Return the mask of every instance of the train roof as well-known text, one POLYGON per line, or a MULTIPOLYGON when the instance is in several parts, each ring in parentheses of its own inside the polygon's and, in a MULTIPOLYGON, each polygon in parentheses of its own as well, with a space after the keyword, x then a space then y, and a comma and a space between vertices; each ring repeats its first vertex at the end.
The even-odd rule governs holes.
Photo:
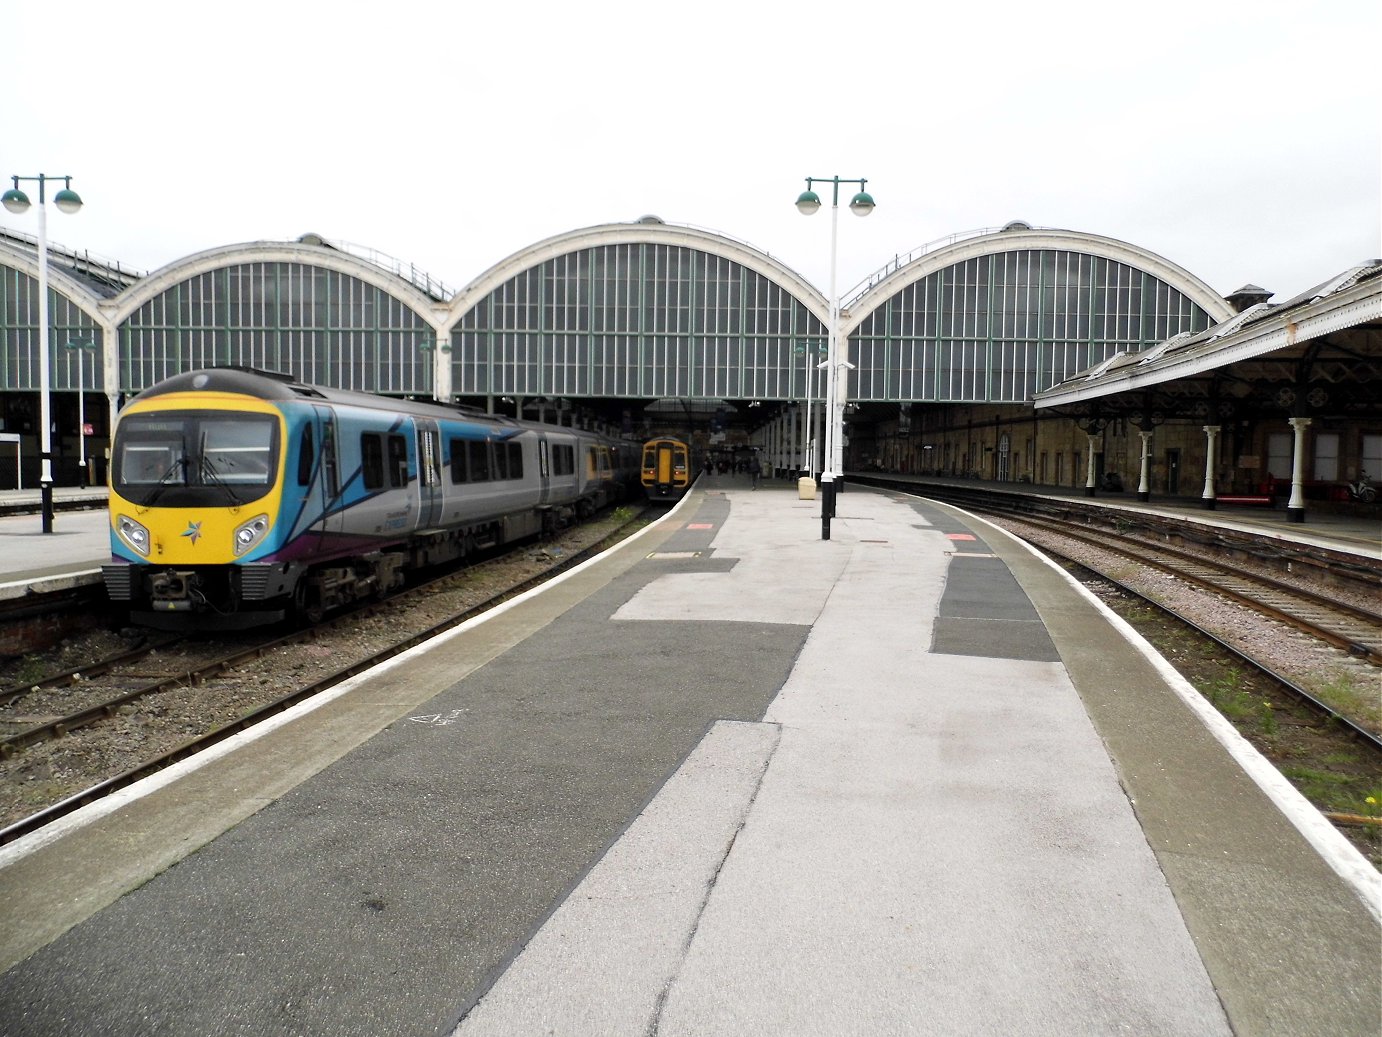
POLYGON ((164 379, 138 394, 134 400, 144 401, 161 395, 184 392, 220 392, 240 394, 266 400, 297 401, 332 403, 453 420, 460 417, 492 424, 525 427, 530 424, 506 416, 489 414, 471 408, 455 407, 428 401, 419 401, 307 384, 289 373, 234 366, 225 366, 189 371, 164 379))
POLYGON ((451 421, 461 420, 498 429, 555 431, 578 437, 613 443, 624 442, 635 448, 639 442, 571 427, 547 424, 483 412, 475 408, 337 389, 305 383, 292 374, 238 366, 224 366, 188 371, 165 379, 140 392, 132 401, 147 401, 163 395, 187 392, 219 392, 240 394, 266 400, 329 403, 451 421))

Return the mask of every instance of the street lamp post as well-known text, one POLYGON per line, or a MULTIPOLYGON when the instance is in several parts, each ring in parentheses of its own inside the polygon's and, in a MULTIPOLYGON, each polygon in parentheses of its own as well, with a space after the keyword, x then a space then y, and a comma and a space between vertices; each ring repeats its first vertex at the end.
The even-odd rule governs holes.
POLYGON ((33 177, 12 176, 13 187, 0 195, 0 202, 10 213, 23 214, 30 206, 30 198, 18 187, 21 181, 38 182, 38 283, 39 305, 40 430, 42 530, 45 535, 53 531, 53 495, 51 457, 50 376, 48 300, 48 265, 46 231, 46 185, 49 180, 62 180, 65 186, 54 195, 53 202, 64 214, 75 214, 82 206, 81 198, 70 187, 71 176, 50 176, 41 174, 33 177))
POLYGON ((87 458, 85 443, 86 436, 84 414, 84 376, 85 356, 87 352, 95 349, 95 343, 87 340, 70 340, 65 345, 66 350, 75 350, 78 368, 78 423, 80 484, 84 487, 88 485, 87 458))
POLYGON ((843 475, 843 423, 844 397, 839 383, 844 371, 852 367, 847 358, 840 355, 842 346, 839 340, 839 304, 836 283, 839 196, 841 184, 858 184, 860 189, 849 202, 849 209, 859 216, 867 216, 875 206, 874 198, 865 191, 866 179, 818 178, 806 177, 807 189, 797 199, 796 206, 803 215, 812 215, 821 208, 821 199, 813 189, 814 183, 831 184, 833 189, 831 230, 829 316, 827 359, 823 367, 826 371, 826 437, 824 467, 822 473, 822 539, 830 540, 830 522, 835 513, 836 477, 843 475))

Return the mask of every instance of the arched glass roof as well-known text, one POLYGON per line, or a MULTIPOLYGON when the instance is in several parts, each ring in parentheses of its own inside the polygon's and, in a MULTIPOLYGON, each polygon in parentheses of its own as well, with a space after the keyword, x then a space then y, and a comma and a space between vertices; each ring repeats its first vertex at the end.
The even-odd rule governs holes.
MULTIPOLYGON (((459 397, 488 396, 785 400, 820 394, 817 366, 825 350, 829 306, 820 291, 768 254, 724 235, 660 222, 641 221, 572 231, 537 243, 499 262, 448 301, 426 293, 397 272, 314 240, 229 246, 179 260, 105 299, 57 271, 51 284, 54 343, 80 336, 105 346, 105 332, 116 333, 101 377, 86 382, 131 392, 192 367, 232 364, 286 370, 309 382, 362 391, 459 397)), ((1128 243, 1067 231, 1037 230, 1016 222, 1000 232, 968 237, 894 265, 851 300, 840 324, 855 368, 849 391, 851 400, 1016 402, 1114 355, 1205 328, 1228 315, 1228 304, 1185 270, 1128 243)), ((0 252, 0 306, 7 357, 0 389, 35 389, 36 292, 28 258, 6 245, 0 252)), ((71 372, 55 362, 54 388, 72 388, 71 372)))

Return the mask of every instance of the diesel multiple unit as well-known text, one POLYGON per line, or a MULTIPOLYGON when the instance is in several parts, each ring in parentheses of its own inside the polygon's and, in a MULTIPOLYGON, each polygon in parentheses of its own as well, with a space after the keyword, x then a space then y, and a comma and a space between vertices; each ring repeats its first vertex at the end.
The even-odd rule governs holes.
POLYGON ((649 440, 642 445, 641 480, 647 499, 654 502, 674 502, 681 499, 693 483, 697 473, 691 448, 684 440, 668 437, 660 437, 649 440))
POLYGON ((102 569, 111 600, 128 604, 133 620, 164 628, 247 627, 297 614, 313 620, 332 607, 390 592, 414 569, 463 557, 476 551, 555 530, 621 498, 637 477, 637 447, 596 433, 303 384, 288 375, 240 368, 217 368, 176 375, 142 392, 123 410, 113 438, 110 478, 111 563, 102 569))

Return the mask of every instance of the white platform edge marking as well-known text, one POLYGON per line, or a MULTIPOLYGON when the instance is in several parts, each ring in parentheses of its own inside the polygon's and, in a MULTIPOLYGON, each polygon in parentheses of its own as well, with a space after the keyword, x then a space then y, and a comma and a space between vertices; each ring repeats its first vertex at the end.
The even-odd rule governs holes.
POLYGON ((0 591, 15 588, 24 588, 82 576, 99 575, 103 571, 99 568, 94 568, 39 576, 26 580, 11 581, 0 583, 0 591))

